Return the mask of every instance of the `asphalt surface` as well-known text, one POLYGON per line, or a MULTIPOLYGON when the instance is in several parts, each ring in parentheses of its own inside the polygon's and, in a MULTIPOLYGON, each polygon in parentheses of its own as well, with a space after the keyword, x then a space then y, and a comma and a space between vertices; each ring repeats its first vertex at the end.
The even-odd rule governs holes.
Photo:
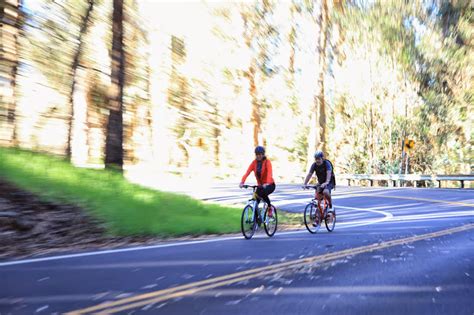
MULTIPOLYGON (((337 216, 336 228, 331 234, 322 228, 315 236, 305 230, 277 232, 273 238, 268 238, 261 229, 252 240, 244 240, 242 236, 213 238, 208 240, 169 243, 153 246, 45 257, 26 260, 0 262, 0 314, 105 313, 134 314, 262 314, 474 314, 474 191, 451 189, 414 189, 354 188, 340 187, 333 193, 337 216)), ((296 185, 279 185, 271 198, 278 208, 301 214, 312 193, 302 190, 296 185)), ((225 203, 244 204, 251 192, 228 186, 219 186, 207 191, 195 192, 196 197, 225 203)))

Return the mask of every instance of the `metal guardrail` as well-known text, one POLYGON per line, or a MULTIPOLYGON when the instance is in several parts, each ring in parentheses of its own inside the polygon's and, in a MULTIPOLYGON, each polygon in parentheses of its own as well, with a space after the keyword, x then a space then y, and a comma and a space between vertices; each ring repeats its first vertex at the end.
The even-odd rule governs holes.
POLYGON ((370 182, 370 186, 373 186, 374 181, 384 181, 391 182, 392 186, 396 186, 397 182, 400 187, 402 183, 409 181, 413 182, 415 184, 412 186, 417 187, 416 182, 421 181, 427 181, 438 182, 438 187, 441 188, 441 181, 459 181, 461 184, 461 188, 465 188, 464 181, 474 181, 474 175, 429 175, 409 174, 405 175, 391 174, 351 174, 353 175, 345 174, 336 175, 338 179, 346 179, 349 187, 351 185, 351 181, 362 180, 366 180, 370 182))

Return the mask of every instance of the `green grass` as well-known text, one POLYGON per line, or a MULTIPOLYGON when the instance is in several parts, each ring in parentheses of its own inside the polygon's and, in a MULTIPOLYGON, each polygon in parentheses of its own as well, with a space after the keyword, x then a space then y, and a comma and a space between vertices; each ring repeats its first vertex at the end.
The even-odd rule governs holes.
POLYGON ((64 159, 54 156, 17 149, 5 148, 0 148, 0 177, 22 189, 32 192, 45 200, 78 205, 103 221, 112 235, 152 235, 165 236, 192 235, 237 232, 240 230, 240 221, 241 209, 226 207, 202 202, 183 195, 161 192, 130 183, 119 174, 106 170, 96 170, 74 167, 64 159))
POLYGON ((301 213, 296 213, 281 211, 281 209, 278 213, 278 224, 280 225, 284 225, 288 226, 292 228, 299 228, 304 227, 304 221, 303 214, 301 213))

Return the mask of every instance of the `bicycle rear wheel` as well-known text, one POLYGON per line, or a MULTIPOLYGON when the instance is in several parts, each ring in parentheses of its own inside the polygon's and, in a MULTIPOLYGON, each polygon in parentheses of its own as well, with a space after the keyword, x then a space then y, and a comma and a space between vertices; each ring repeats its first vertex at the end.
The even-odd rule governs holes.
POLYGON ((310 203, 305 207, 304 214, 304 222, 307 229, 311 234, 317 233, 321 225, 321 219, 320 215, 319 210, 315 205, 314 203, 310 203))
POLYGON ((277 229, 278 221, 277 212, 276 208, 272 205, 272 216, 268 216, 268 208, 267 206, 265 211, 264 218, 264 229, 266 233, 269 237, 272 237, 275 233, 277 229))
POLYGON ((325 218, 325 223, 326 229, 330 232, 332 232, 334 230, 336 222, 336 216, 335 211, 328 211, 325 218))
POLYGON ((253 207, 249 205, 247 205, 243 210, 241 220, 241 229, 243 236, 247 239, 251 239, 255 232, 256 228, 256 218, 253 207))

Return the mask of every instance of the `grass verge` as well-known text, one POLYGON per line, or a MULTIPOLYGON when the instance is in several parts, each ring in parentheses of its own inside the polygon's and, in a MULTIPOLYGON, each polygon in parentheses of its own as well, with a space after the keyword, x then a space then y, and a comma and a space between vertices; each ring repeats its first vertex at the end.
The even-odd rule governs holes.
POLYGON ((24 190, 31 192, 48 201, 78 205, 105 223, 108 230, 112 235, 146 235, 169 236, 231 233, 240 231, 240 209, 205 203, 183 195, 152 190, 129 182, 119 174, 106 170, 95 170, 75 167, 62 158, 46 154, 11 148, 0 148, 0 176, 9 182, 24 190))

